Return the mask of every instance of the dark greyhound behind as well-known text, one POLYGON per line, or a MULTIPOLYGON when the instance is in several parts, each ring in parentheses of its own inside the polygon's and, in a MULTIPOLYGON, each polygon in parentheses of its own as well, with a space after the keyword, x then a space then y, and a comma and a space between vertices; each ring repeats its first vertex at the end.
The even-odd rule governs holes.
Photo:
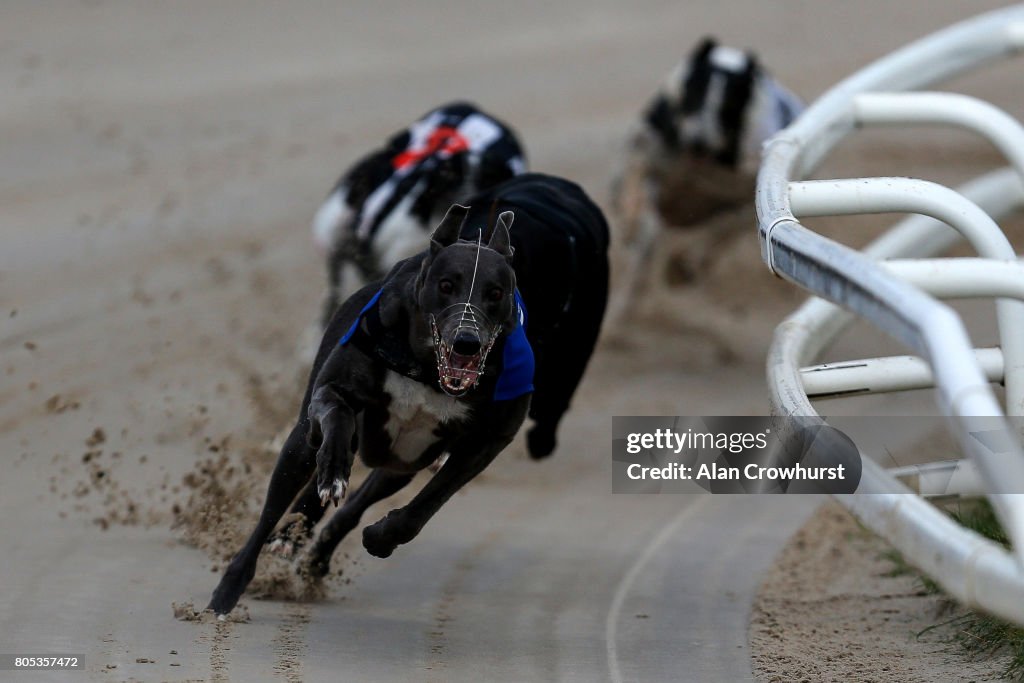
POLYGON ((533 457, 545 457, 555 448, 555 432, 596 343, 607 294, 607 226, 599 210, 574 183, 549 176, 528 173, 476 198, 473 211, 454 206, 432 235, 429 251, 399 262, 382 281, 367 287, 343 303, 326 330, 295 425, 279 456, 256 529, 226 570, 208 605, 219 615, 231 611, 253 577, 259 553, 288 507, 302 516, 306 533, 322 518, 327 502, 344 498, 356 451, 371 472, 320 532, 302 562, 312 575, 325 575, 336 545, 357 526, 367 507, 401 489, 443 453, 449 457, 411 502, 363 530, 363 545, 372 555, 388 558, 398 545, 409 542, 455 492, 481 472, 512 440, 529 413, 536 422, 527 439, 533 457))
POLYGON ((526 173, 475 195, 467 224, 469 231, 479 222, 490 225, 500 211, 513 211, 516 218, 511 233, 515 268, 530 320, 527 333, 537 359, 536 388, 530 411, 534 425, 527 433, 528 449, 532 458, 539 459, 550 455, 556 447, 556 431, 587 366, 599 333, 608 295, 609 266, 607 257, 609 230, 602 212, 576 183, 545 174, 526 173))

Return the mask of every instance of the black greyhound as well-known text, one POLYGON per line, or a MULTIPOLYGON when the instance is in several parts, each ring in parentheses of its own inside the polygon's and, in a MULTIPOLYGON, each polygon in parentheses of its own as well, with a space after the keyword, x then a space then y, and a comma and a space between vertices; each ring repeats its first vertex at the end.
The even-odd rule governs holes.
POLYGON ((253 577, 259 553, 290 504, 303 516, 306 533, 322 518, 327 501, 338 502, 345 494, 356 450, 372 472, 321 531, 305 560, 311 574, 325 575, 335 547, 358 523, 367 507, 406 486, 416 473, 447 452, 447 460, 410 503, 364 529, 363 545, 373 556, 388 557, 398 545, 409 542, 452 495, 484 469, 512 440, 529 412, 535 423, 527 438, 532 457, 546 457, 555 447, 555 432, 595 345, 606 301, 608 228, 600 211, 575 184, 549 176, 527 173, 473 199, 476 208, 453 207, 432 235, 429 250, 398 263, 382 281, 365 288, 343 303, 326 330, 296 424, 280 453, 256 529, 226 570, 208 605, 218 614, 230 612, 253 577), (483 227, 494 225, 485 239, 483 227))

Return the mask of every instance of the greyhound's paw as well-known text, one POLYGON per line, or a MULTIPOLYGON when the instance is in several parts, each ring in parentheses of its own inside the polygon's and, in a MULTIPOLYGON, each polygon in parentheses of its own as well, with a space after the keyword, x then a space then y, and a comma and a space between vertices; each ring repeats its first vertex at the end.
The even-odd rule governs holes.
POLYGON ((230 565, 213 592, 211 599, 206 609, 211 610, 220 617, 227 615, 237 604, 248 583, 251 581, 254 571, 248 572, 241 570, 237 567, 230 565))
POLYGON ((327 506, 328 502, 333 502, 337 507, 348 491, 348 482, 346 478, 335 478, 330 487, 324 486, 318 487, 318 492, 322 506, 327 506))
POLYGON ((536 425, 527 432, 527 444, 530 457, 535 460, 539 460, 550 456, 555 449, 557 442, 554 430, 540 425, 536 425))
POLYGON ((298 556, 302 549, 308 539, 308 534, 302 536, 298 536, 292 533, 286 531, 280 535, 269 540, 267 544, 267 549, 271 554, 282 558, 286 560, 290 560, 298 556))
POLYGON ((398 545, 386 528, 386 519, 379 521, 363 530, 363 547, 372 555, 379 558, 386 558, 390 556, 398 545))
POLYGON ((293 557, 298 549, 298 545, 293 540, 282 538, 275 538, 270 541, 267 546, 270 553, 284 558, 289 559, 293 557))
POLYGON ((363 546, 372 555, 382 558, 389 557, 398 546, 409 542, 417 535, 421 526, 412 524, 404 512, 400 510, 393 510, 382 519, 367 527, 363 531, 363 546))
POLYGON ((281 524, 269 537, 265 544, 269 553, 289 560, 294 558, 305 545, 312 535, 312 528, 315 523, 304 514, 297 512, 288 515, 282 519, 281 524))
POLYGON ((217 616, 219 620, 226 620, 226 616, 237 603, 238 598, 231 596, 221 596, 215 593, 206 608, 208 610, 212 610, 217 616))
POLYGON ((410 523, 406 515, 400 510, 393 510, 382 519, 367 527, 363 531, 363 546, 372 555, 382 558, 389 557, 397 547, 410 541, 417 535, 420 527, 410 523))

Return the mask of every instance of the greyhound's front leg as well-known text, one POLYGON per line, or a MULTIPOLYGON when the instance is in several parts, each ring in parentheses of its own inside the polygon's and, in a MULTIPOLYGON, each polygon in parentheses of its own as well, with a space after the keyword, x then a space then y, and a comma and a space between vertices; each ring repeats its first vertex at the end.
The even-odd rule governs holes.
POLYGON ((322 506, 333 500, 336 506, 346 493, 354 456, 355 414, 343 398, 327 383, 314 392, 308 408, 309 426, 308 443, 316 450, 317 490, 322 506))

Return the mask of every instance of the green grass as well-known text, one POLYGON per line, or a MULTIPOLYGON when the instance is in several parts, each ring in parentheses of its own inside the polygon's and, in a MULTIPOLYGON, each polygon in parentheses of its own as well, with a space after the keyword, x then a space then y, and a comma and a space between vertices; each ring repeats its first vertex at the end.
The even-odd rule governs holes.
POLYGON ((882 558, 888 560, 893 564, 893 568, 884 574, 884 576, 893 577, 912 575, 920 586, 921 590, 930 595, 942 593, 942 590, 938 583, 920 572, 906 561, 901 553, 895 549, 888 549, 881 554, 882 558))
POLYGON ((1010 655, 1010 659, 1001 674, 1005 678, 1018 681, 1024 679, 1024 629, 994 617, 973 611, 965 615, 963 624, 958 628, 957 639, 966 650, 979 656, 992 655, 1006 652, 1010 655))
POLYGON ((957 505, 956 509, 950 512, 951 516, 962 525, 973 530, 983 536, 1000 544, 1006 548, 1010 546, 1008 537, 999 522, 995 512, 990 503, 986 499, 957 505))
MULTIPOLYGON (((937 628, 949 625, 955 626, 954 639, 968 652, 977 657, 990 656, 1006 653, 1010 656, 1009 662, 1000 674, 1005 678, 1017 681, 1024 681, 1024 629, 996 617, 974 611, 969 611, 954 618, 930 627, 918 633, 918 637, 937 628)), ((954 519, 964 526, 1008 548, 1009 542, 990 504, 986 501, 962 503, 949 512, 954 519)), ((920 582, 923 590, 930 594, 939 594, 943 592, 938 584, 909 565, 898 551, 892 549, 884 552, 883 557, 894 564, 889 576, 915 575, 920 582)))

